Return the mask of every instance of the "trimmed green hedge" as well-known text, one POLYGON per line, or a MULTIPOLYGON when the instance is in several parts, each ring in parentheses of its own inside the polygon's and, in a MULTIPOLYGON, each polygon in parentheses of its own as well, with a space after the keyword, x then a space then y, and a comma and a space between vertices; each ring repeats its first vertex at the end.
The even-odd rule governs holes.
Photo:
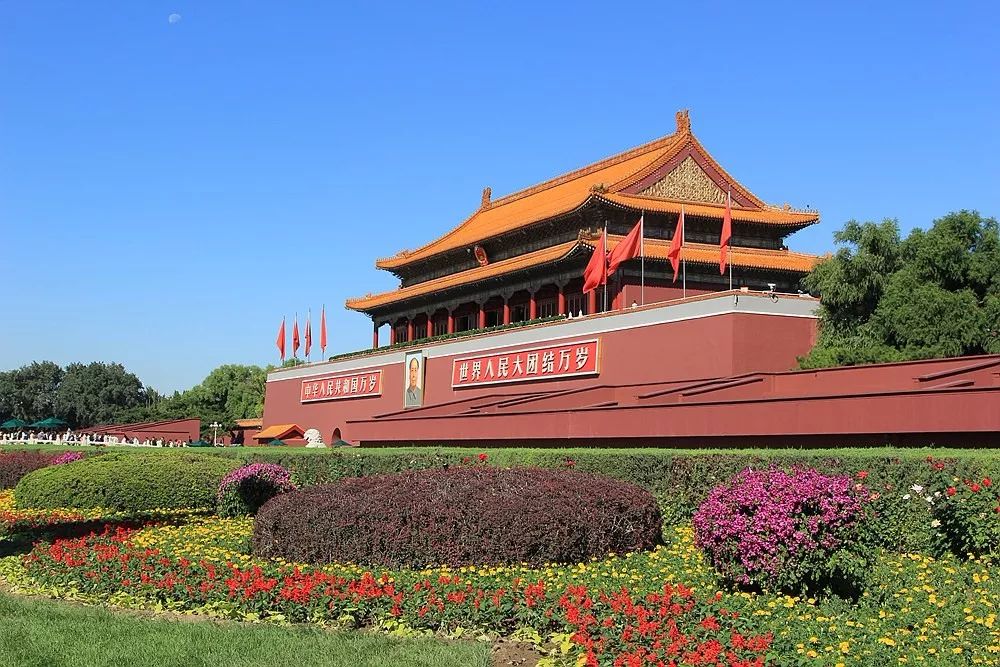
POLYGON ((915 498, 910 489, 914 484, 926 486, 933 476, 927 457, 945 461, 951 474, 960 478, 1000 477, 1000 453, 996 450, 967 450, 928 448, 907 450, 898 448, 797 450, 546 449, 506 449, 484 450, 440 448, 414 448, 303 450, 248 450, 220 450, 212 454, 237 457, 243 460, 277 463, 293 471, 293 478, 300 487, 335 481, 343 478, 401 471, 478 463, 479 454, 486 453, 486 464, 504 466, 566 467, 636 483, 652 491, 660 502, 665 524, 687 522, 712 488, 747 468, 814 468, 826 474, 862 475, 867 488, 880 495, 881 517, 869 528, 878 532, 885 544, 903 551, 932 551, 934 530, 931 526, 932 517, 926 503, 915 498))
POLYGON ((238 462, 224 457, 168 452, 137 452, 133 453, 112 453, 72 463, 40 469, 23 477, 15 489, 15 502, 19 508, 104 508, 126 512, 140 512, 156 509, 213 508, 218 485, 224 475, 238 466, 238 462))

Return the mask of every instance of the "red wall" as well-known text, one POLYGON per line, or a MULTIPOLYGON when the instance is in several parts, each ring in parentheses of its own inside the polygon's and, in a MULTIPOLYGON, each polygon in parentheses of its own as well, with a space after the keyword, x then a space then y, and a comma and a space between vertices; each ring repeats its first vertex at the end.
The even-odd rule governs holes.
MULTIPOLYGON (((807 353, 814 341, 816 320, 812 318, 754 314, 727 314, 683 320, 580 337, 601 339, 601 369, 598 377, 510 384, 456 390, 451 387, 453 356, 427 358, 424 386, 424 407, 488 396, 546 392, 611 384, 639 384, 696 378, 722 377, 741 373, 751 368, 758 371, 786 370, 794 366, 796 357, 807 353)), ((300 404, 301 377, 267 382, 263 424, 296 423, 304 429, 318 428, 327 442, 331 441, 334 428, 340 428, 344 440, 355 440, 350 421, 401 411, 403 407, 404 374, 401 362, 383 366, 383 396, 375 398, 346 399, 300 404)), ((316 368, 317 376, 332 374, 333 366, 316 368)), ((482 336, 482 348, 489 348, 494 337, 482 336)), ((557 323, 551 326, 552 337, 563 335, 557 323)), ((504 349, 524 349, 524 344, 504 349)))

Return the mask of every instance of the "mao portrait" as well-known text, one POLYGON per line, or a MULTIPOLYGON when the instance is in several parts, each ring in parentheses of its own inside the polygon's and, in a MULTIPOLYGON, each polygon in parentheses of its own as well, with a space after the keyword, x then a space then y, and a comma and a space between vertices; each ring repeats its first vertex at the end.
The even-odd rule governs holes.
POLYGON ((421 407, 423 403, 424 365, 424 360, 422 351, 406 353, 404 361, 404 408, 410 408, 421 407))

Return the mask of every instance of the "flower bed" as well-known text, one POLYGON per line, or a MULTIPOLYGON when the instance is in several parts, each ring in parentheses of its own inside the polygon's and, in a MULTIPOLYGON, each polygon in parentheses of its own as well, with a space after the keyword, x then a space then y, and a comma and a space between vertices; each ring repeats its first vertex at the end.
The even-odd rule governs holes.
POLYGON ((872 667, 899 663, 937 665, 1000 664, 1000 625, 997 620, 1000 591, 992 560, 884 554, 872 571, 868 590, 858 603, 750 593, 720 593, 710 565, 695 547, 691 527, 668 529, 666 544, 652 551, 593 560, 573 566, 505 566, 399 570, 367 569, 344 562, 313 568, 260 559, 248 554, 252 521, 201 518, 184 525, 151 527, 136 531, 39 545, 24 561, 25 573, 46 588, 82 592, 97 599, 134 600, 244 619, 364 624, 452 633, 458 628, 527 637, 536 635, 566 649, 571 662, 591 649, 598 664, 640 664, 638 656, 670 647, 674 638, 684 637, 692 653, 673 656, 683 664, 728 664, 730 649, 746 660, 771 655, 771 664, 836 665, 872 667))
POLYGON ((15 506, 13 491, 8 490, 0 492, 0 539, 10 535, 35 532, 78 524, 84 526, 97 527, 102 524, 127 522, 139 524, 155 521, 177 521, 208 513, 208 509, 167 509, 161 510, 157 509, 134 513, 129 513, 99 508, 76 509, 72 508, 40 509, 22 509, 15 506))

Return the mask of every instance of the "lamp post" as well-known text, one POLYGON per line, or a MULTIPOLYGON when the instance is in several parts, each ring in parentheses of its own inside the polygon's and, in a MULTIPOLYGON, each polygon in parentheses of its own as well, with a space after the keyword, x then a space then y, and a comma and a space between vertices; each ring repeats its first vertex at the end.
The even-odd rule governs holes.
POLYGON ((222 425, 216 421, 209 425, 213 428, 213 446, 218 446, 217 439, 217 431, 222 425))

